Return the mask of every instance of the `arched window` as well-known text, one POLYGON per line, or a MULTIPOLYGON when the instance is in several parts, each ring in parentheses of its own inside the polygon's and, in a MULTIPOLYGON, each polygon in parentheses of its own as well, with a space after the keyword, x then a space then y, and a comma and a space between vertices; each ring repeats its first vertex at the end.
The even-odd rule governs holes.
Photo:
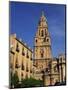
POLYGON ((46 38, 44 38, 44 42, 46 42, 46 38))
POLYGON ((44 35, 44 31, 42 29, 41 34, 42 38, 44 35))
POLYGON ((45 29, 45 35, 47 35, 47 29, 45 29))
POLYGON ((49 39, 47 39, 47 42, 49 42, 49 39))
POLYGON ((37 40, 36 38, 36 42, 37 44, 37 40))

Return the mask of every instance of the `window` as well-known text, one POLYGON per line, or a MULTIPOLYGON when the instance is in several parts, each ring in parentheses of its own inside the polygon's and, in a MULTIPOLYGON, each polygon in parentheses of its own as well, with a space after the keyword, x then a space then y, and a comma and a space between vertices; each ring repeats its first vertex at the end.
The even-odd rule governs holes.
POLYGON ((23 73, 21 75, 23 78, 23 73))
POLYGON ((37 40, 36 38, 36 42, 37 44, 37 40))
POLYGON ((32 61, 32 56, 31 59, 32 61))
POLYGON ((41 32, 41 35, 43 38, 44 34, 43 29, 41 32))
POLYGON ((49 39, 47 39, 47 42, 49 42, 49 39))
POLYGON ((28 62, 26 65, 26 71, 28 72, 29 71, 28 66, 28 62))
POLYGON ((44 42, 49 42, 49 39, 48 38, 44 38, 44 42))
POLYGON ((44 38, 44 42, 46 42, 46 38, 44 38))
POLYGON ((48 65, 49 69, 51 69, 51 63, 50 61, 48 65))
POLYGON ((15 68, 19 68, 18 61, 18 56, 16 59, 15 68))
POLYGON ((27 56, 26 54, 27 58, 29 58, 28 49, 27 52, 27 56))
POLYGON ((62 63, 62 56, 60 59, 62 63))
POLYGON ((22 55, 24 56, 25 55, 24 48, 22 48, 22 55))
POLYGON ((54 72, 57 72, 57 66, 54 67, 54 72))
POLYGON ((59 64, 56 65, 58 72, 59 70, 59 64))
POLYGON ((21 77, 23 80, 23 73, 21 73, 21 77))
POLYGON ((40 29, 39 31, 39 37, 40 35, 40 29))
POLYGON ((41 55, 41 58, 45 57, 44 56, 44 50, 42 48, 40 51, 41 55))
POLYGON ((43 53, 41 53, 41 58, 43 58, 43 53))
POLYGON ((27 73, 29 70, 28 69, 28 65, 26 68, 27 73))
POLYGON ((16 51, 19 52, 19 47, 18 42, 16 46, 16 51))
POLYGON ((22 61, 22 70, 24 70, 24 65, 22 61))
POLYGON ((27 73, 29 70, 28 66, 28 62, 26 62, 26 69, 27 73))
POLYGON ((32 69, 30 69, 30 73, 32 73, 32 69))
POLYGON ((46 28, 45 31, 45 36, 47 33, 46 32, 46 28))
POLYGON ((48 72, 48 68, 46 68, 46 72, 48 72))
POLYGON ((32 59, 32 53, 31 55, 31 61, 32 59))

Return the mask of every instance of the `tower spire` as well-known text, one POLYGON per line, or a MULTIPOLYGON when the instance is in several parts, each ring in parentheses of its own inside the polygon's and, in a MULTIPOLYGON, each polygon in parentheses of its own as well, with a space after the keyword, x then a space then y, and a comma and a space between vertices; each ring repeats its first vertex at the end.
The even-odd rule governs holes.
POLYGON ((47 23, 47 20, 43 9, 42 12, 42 16, 45 20, 47 23))
POLYGON ((46 26, 47 28, 47 20, 44 14, 45 14, 43 10, 42 9, 40 18, 39 22, 39 26, 41 26, 45 27, 46 26))

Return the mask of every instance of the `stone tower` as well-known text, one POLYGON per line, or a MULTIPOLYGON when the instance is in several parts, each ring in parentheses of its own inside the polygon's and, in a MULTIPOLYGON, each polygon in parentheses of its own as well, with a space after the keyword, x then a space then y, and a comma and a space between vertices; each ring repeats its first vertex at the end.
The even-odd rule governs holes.
POLYGON ((35 36, 35 40, 34 43, 35 41, 34 48, 34 63, 37 67, 38 69, 42 71, 43 70, 44 70, 48 71, 49 69, 49 65, 52 57, 51 48, 51 39, 48 31, 48 27, 47 20, 45 16, 43 11, 42 10, 42 14, 39 21, 36 34, 35 36))

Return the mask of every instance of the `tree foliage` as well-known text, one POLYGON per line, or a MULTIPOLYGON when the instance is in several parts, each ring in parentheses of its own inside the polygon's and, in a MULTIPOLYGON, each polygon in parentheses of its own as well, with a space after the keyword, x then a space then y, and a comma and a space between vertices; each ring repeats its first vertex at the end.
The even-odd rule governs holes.
POLYGON ((22 88, 33 87, 37 87, 41 86, 39 87, 44 86, 41 84, 43 84, 41 80, 37 80, 33 78, 30 78, 22 79, 20 83, 19 84, 19 79, 17 75, 17 74, 12 75, 11 73, 11 88, 22 88))
POLYGON ((21 83, 21 87, 36 87, 43 86, 42 83, 42 81, 41 80, 37 80, 33 78, 25 78, 27 79, 22 79, 21 83))
POLYGON ((19 86, 19 79, 16 73, 15 73, 13 76, 11 72, 11 81, 10 86, 11 84, 10 88, 18 88, 19 86))

